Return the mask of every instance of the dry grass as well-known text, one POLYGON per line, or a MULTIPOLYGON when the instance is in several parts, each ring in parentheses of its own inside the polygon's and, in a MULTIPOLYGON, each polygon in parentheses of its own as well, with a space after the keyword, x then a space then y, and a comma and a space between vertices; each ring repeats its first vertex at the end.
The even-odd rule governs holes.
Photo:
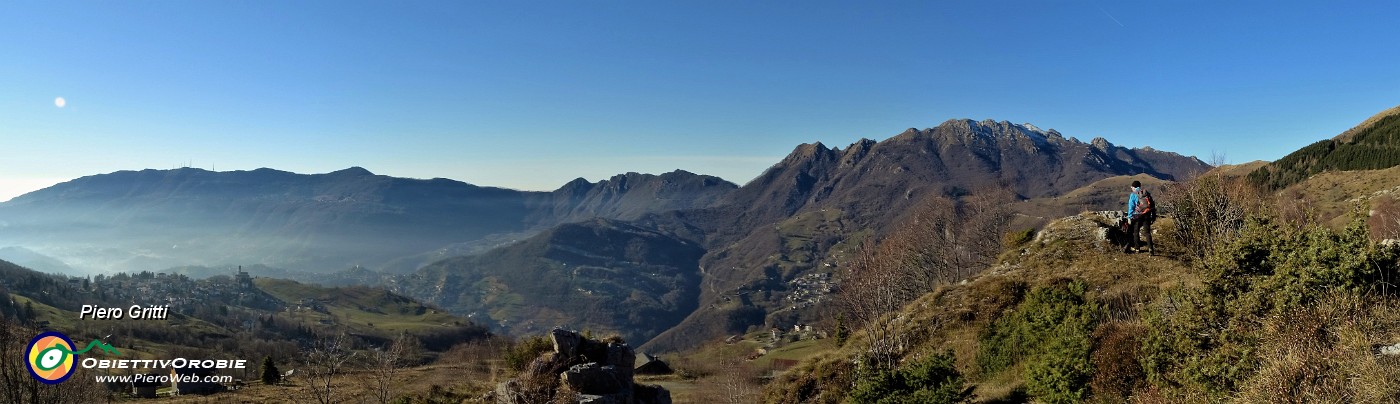
MULTIPOLYGON (((399 369, 394 377, 392 396, 410 402, 418 402, 430 396, 440 399, 450 398, 452 402, 472 401, 494 388, 497 383, 512 377, 512 372, 501 358, 503 342, 492 339, 460 344, 443 354, 435 364, 399 369)), ((162 398, 151 402, 192 403, 304 403, 313 399, 307 379, 294 377, 277 386, 267 386, 255 381, 241 389, 207 396, 189 396, 162 398)), ((370 371, 353 370, 334 378, 335 397, 339 402, 354 403, 375 403, 370 371)), ((293 365, 283 365, 283 371, 296 369, 297 373, 305 374, 305 368, 293 365)))
POLYGON ((1266 166, 1268 162, 1260 160, 1250 162, 1230 165, 1221 165, 1201 175, 1219 175, 1225 177, 1240 178, 1245 177, 1250 173, 1262 167, 1266 166))
POLYGON ((1074 190, 1063 195, 1054 197, 1033 198, 1013 204, 1012 210, 1024 216, 1025 220, 1014 223, 1015 228, 1037 227, 1051 220, 1077 214, 1084 211, 1119 210, 1126 210, 1127 193, 1132 181, 1139 181, 1149 190, 1159 190, 1169 182, 1144 174, 1131 176, 1118 176, 1106 178, 1074 190))
POLYGON ((1096 402, 1107 403, 1124 402, 1145 384, 1145 375, 1138 358, 1142 343, 1141 336, 1146 332, 1141 323, 1110 320, 1103 323, 1095 330, 1093 338, 1097 342, 1091 358, 1096 372, 1089 383, 1096 402))
POLYGON ((1262 368, 1240 391, 1239 400, 1245 402, 1262 402, 1266 401, 1384 403, 1400 401, 1400 369, 1395 358, 1377 356, 1373 351, 1372 346, 1379 343, 1391 344, 1400 325, 1400 314, 1393 300, 1377 301, 1355 296, 1334 296, 1318 304, 1283 314, 1270 316, 1265 320, 1260 349, 1262 368))
POLYGON ((1400 196, 1400 166, 1386 169, 1320 173, 1281 191, 1279 201, 1283 204, 1296 204, 1301 201, 1314 210, 1320 221, 1335 229, 1343 227, 1348 221, 1348 214, 1359 206, 1363 206, 1369 199, 1380 196, 1400 196))
MULTIPOLYGON (((1017 252, 1002 257, 1003 262, 965 282, 942 286, 889 316, 903 327, 901 332, 912 336, 913 345, 906 353, 906 358, 930 352, 953 351, 957 360, 956 367, 976 383, 975 393, 979 400, 1024 400, 1024 376, 1019 365, 992 375, 980 375, 976 363, 980 333, 994 321, 1017 306, 1028 291, 1055 279, 1081 279, 1090 285, 1089 299, 1103 304, 1103 315, 1113 326, 1102 335, 1117 352, 1096 359, 1104 365, 1111 364, 1126 371, 1132 368, 1134 336, 1140 326, 1136 322, 1144 305, 1165 290, 1183 286, 1198 287, 1201 283, 1194 271, 1179 261, 1168 257, 1151 257, 1144 254, 1125 255, 1116 247, 1098 239, 1096 229, 1109 225, 1094 215, 1084 214, 1051 223, 1034 241, 1017 252)), ((832 388, 838 386, 812 386, 813 377, 792 377, 780 380, 770 389, 786 393, 786 397, 805 397, 818 402, 838 402, 845 391, 817 391, 805 395, 794 393, 806 389, 832 388)), ((836 358, 852 358, 868 336, 855 332, 845 348, 832 354, 836 358)), ((797 367, 793 372, 817 372, 818 367, 839 361, 829 357, 797 367)), ((1107 379, 1099 382, 1108 387, 1107 379)))

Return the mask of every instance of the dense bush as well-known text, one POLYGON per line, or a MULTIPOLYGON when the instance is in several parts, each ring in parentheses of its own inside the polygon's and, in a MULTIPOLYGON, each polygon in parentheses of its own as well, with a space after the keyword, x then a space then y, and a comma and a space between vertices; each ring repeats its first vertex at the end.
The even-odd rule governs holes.
POLYGON ((800 403, 836 403, 845 399, 847 390, 854 382, 854 367, 851 361, 844 358, 818 358, 820 359, 782 373, 771 382, 765 390, 761 401, 765 403, 795 404, 800 403))
POLYGON ((542 354, 553 349, 553 343, 547 338, 543 336, 526 337, 518 342, 509 346, 506 351, 504 357, 507 365, 512 369, 516 371, 523 371, 528 365, 542 354))
POLYGON ((1104 322, 1092 333, 1096 345, 1090 358, 1095 372, 1090 382, 1091 391, 1098 402, 1111 403, 1127 402, 1136 390, 1145 384, 1145 375, 1138 360, 1142 344, 1141 335, 1144 331, 1140 325, 1134 323, 1118 322, 1104 322))
MULTIPOLYGON (((1203 392, 1211 399, 1222 399, 1236 392, 1258 374, 1261 368, 1276 368, 1277 363, 1267 364, 1269 358, 1260 357, 1261 341, 1269 338, 1265 320, 1319 305, 1328 296, 1349 296, 1380 300, 1394 299, 1387 281, 1394 278, 1397 261, 1395 250, 1370 243, 1363 220, 1358 218, 1341 232, 1319 227, 1299 229, 1280 226, 1265 218, 1255 217, 1248 220, 1238 237, 1218 248, 1206 261, 1203 288, 1175 291, 1164 296, 1146 316, 1148 331, 1144 340, 1142 363, 1149 380, 1158 387, 1184 392, 1203 392)), ((1326 356, 1313 356, 1308 366, 1329 366, 1326 356)))
POLYGON ((1004 238, 1003 245, 1007 248, 1012 249, 1020 247, 1033 240, 1035 233, 1035 228, 1027 228, 1022 230, 1009 232, 1004 238))
POLYGON ((1373 244, 1369 239, 1364 221, 1358 217, 1340 232, 1321 227, 1294 229, 1280 226, 1265 218, 1251 218, 1239 237, 1223 247, 1206 262, 1206 290, 1211 296, 1240 300, 1231 304, 1240 314, 1259 315, 1278 312, 1310 303, 1329 292, 1338 291, 1353 294, 1372 291, 1390 294, 1388 281, 1394 278, 1397 259, 1396 250, 1373 244))
POLYGON ((1090 360, 1092 345, 1091 333, 1095 327, 1097 307, 1086 299, 1087 284, 1083 281, 1060 279, 1030 292, 1024 301, 1011 313, 999 319, 981 334, 977 362, 984 376, 989 376, 1020 363, 1025 363, 1027 392, 1045 402, 1078 402, 1088 397, 1088 383, 1093 374, 1093 365, 1090 360))
POLYGON ((859 378, 854 388, 847 397, 847 401, 853 403, 899 404, 906 403, 932 404, 937 403, 953 403, 965 401, 970 397, 970 391, 965 389, 963 376, 954 367, 954 356, 950 351, 936 355, 932 355, 902 367, 891 370, 880 369, 875 366, 868 366, 869 373, 859 378))

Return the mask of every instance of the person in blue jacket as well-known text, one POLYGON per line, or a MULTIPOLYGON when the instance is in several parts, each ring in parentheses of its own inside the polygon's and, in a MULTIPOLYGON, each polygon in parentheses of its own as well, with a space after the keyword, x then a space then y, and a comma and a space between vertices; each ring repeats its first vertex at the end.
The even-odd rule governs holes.
POLYGON ((1149 201, 1144 207, 1142 195, 1146 192, 1141 189, 1141 182, 1136 180, 1131 183, 1132 188, 1128 198, 1128 205, 1127 216, 1129 220, 1130 243, 1126 251, 1130 253, 1141 252, 1139 234, 1146 230, 1147 251, 1150 255, 1154 253, 1153 243, 1151 235, 1151 225, 1155 215, 1149 201))

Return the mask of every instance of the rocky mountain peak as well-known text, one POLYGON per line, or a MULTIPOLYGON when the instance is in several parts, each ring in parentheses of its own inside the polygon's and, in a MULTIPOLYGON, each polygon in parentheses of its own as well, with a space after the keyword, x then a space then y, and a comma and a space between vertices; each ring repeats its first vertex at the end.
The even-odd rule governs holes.
POLYGON ((804 143, 796 147, 780 164, 787 165, 808 161, 834 157, 835 153, 833 149, 828 148, 819 141, 812 143, 804 143))
POLYGON ((1041 146, 1051 143, 1061 142, 1065 140, 1058 131, 1042 129, 1030 123, 1016 124, 1004 120, 1000 121, 985 119, 981 121, 976 121, 969 119, 953 119, 945 122, 936 127, 924 132, 914 131, 907 131, 899 136, 917 136, 923 133, 941 133, 941 141, 952 141, 963 143, 999 144, 1003 141, 1015 142, 1029 140, 1035 146, 1041 146))
POLYGON ((570 181, 553 192, 557 194, 581 195, 587 192, 593 188, 595 184, 582 177, 580 177, 570 181))
POLYGON ((1107 140, 1102 137, 1096 137, 1091 140, 1090 144, 1096 149, 1106 152, 1111 148, 1115 146, 1107 140))
POLYGON ((863 138, 858 141, 850 145, 842 155, 842 165, 848 165, 861 159, 869 153, 874 146, 878 144, 876 141, 869 139, 863 138))

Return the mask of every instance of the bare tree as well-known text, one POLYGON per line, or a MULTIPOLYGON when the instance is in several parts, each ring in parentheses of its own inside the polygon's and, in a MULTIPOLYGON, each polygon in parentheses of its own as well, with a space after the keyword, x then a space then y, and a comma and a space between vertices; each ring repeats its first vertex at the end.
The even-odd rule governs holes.
POLYGON ((741 358, 736 357, 725 360, 722 366, 724 370, 716 378, 716 382, 722 395, 719 402, 733 404, 743 404, 757 402, 759 397, 760 389, 757 376, 752 368, 746 365, 741 358))
POLYGON ((335 377, 344 372, 347 365, 358 354, 352 349, 350 338, 343 333, 333 338, 321 339, 317 341, 315 345, 307 354, 307 364, 309 368, 308 380, 313 397, 318 402, 324 404, 330 404, 338 401, 335 392, 335 377))
POLYGON ((902 272, 900 263, 909 260, 908 250, 895 243, 868 243, 857 251, 857 255, 847 266, 846 278, 841 285, 836 301, 840 308, 866 335, 867 353, 874 360, 892 364, 907 346, 907 342, 890 315, 918 295, 922 288, 915 282, 911 282, 907 273, 902 272))
POLYGON ((1002 249, 1002 240, 1009 226, 1011 214, 1007 204, 1014 201, 1014 194, 1004 189, 987 189, 960 200, 943 197, 932 197, 915 206, 909 215, 888 237, 878 243, 866 242, 849 263, 836 301, 839 309, 866 334, 868 359, 879 365, 892 367, 912 342, 900 318, 894 316, 903 306, 943 284, 959 280, 990 266, 1002 249))
POLYGON ((417 340, 407 335, 401 335, 385 347, 374 350, 372 354, 370 374, 372 381, 372 397, 380 403, 387 403, 395 397, 395 378, 398 372, 417 354, 419 347, 417 340))
POLYGON ((1014 194, 1005 188, 992 188, 981 190, 961 200, 952 200, 945 198, 935 198, 917 207, 912 220, 906 222, 903 237, 914 236, 913 244, 919 253, 921 266, 908 270, 928 272, 928 290, 940 283, 957 281, 990 266, 1001 251, 1003 238, 1009 227, 1012 215, 1008 204, 1014 201, 1014 194))
POLYGON ((77 368, 67 381, 54 385, 45 385, 34 379, 29 375, 24 364, 26 360, 24 352, 30 340, 41 331, 37 329, 21 325, 8 317, 0 316, 0 403, 71 403, 108 402, 108 393, 94 379, 92 374, 85 369, 77 368))

